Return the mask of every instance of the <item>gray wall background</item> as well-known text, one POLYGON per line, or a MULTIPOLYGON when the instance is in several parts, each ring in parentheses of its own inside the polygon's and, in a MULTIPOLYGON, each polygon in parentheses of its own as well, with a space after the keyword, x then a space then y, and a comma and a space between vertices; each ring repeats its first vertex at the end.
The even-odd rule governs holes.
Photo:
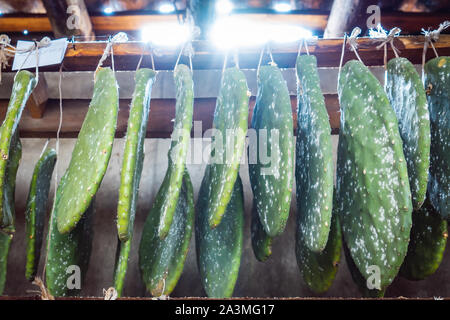
MULTIPOLYGON (((240 172, 244 184, 245 200, 245 220, 244 247, 239 275, 234 293, 235 297, 312 297, 316 295, 307 288, 297 267, 294 250, 295 220, 295 197, 293 193, 290 217, 285 232, 274 241, 273 254, 268 261, 262 263, 256 260, 251 247, 250 232, 250 219, 252 196, 248 174, 248 165, 242 165, 240 172)), ((115 220, 124 139, 116 139, 108 169, 96 199, 96 215, 94 221, 95 232, 91 260, 86 280, 82 288, 82 296, 102 296, 102 291, 112 285, 114 263, 117 241, 115 220)), ((138 207, 135 225, 135 233, 124 292, 124 296, 148 296, 140 277, 137 252, 143 224, 163 178, 167 167, 167 155, 170 139, 147 139, 145 143, 145 159, 140 188, 138 207)), ((34 295, 29 291, 38 289, 25 279, 25 226, 24 211, 30 181, 34 166, 46 141, 45 139, 22 139, 23 147, 23 154, 17 177, 16 204, 17 230, 11 247, 8 264, 8 273, 5 294, 12 296, 25 296, 34 295)), ((424 281, 414 282, 399 278, 389 287, 386 296, 395 297, 401 296, 410 297, 450 297, 450 254, 448 248, 444 260, 436 273, 424 281)), ((190 297, 205 296, 197 270, 193 237, 183 273, 172 295, 174 297, 190 297)), ((336 279, 330 290, 322 296, 331 297, 360 297, 359 291, 352 281, 342 253, 341 261, 336 279)), ((61 139, 58 169, 58 178, 63 174, 69 163, 75 139, 61 139)), ((196 200, 205 165, 188 165, 194 188, 196 200)), ((332 136, 335 158, 338 136, 332 136)), ((39 274, 41 275, 45 257, 41 257, 39 274)), ((54 146, 56 141, 52 139, 49 145, 54 146)), ((49 203, 53 198, 53 186, 52 188, 49 203)))

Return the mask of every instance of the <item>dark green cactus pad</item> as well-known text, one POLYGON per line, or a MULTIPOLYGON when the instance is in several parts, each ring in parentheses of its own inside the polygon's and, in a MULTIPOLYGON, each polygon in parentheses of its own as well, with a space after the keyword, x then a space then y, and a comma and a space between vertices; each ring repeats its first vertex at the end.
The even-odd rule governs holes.
POLYGON ((373 74, 359 61, 351 60, 343 67, 340 76, 338 90, 341 113, 337 168, 337 208, 344 238, 355 264, 366 280, 371 274, 370 270, 375 266, 380 268, 381 291, 385 289, 396 276, 406 254, 411 226, 412 202, 406 164, 396 116, 382 87, 373 74))
POLYGON ((256 164, 252 160, 252 152, 249 153, 249 172, 251 185, 260 221, 268 235, 274 237, 283 232, 288 218, 290 208, 292 188, 294 179, 294 156, 295 150, 293 132, 292 112, 289 93, 286 82, 283 78, 280 69, 275 66, 262 66, 259 71, 258 78, 258 92, 251 122, 251 128, 256 130, 257 141, 256 164), (260 155, 268 155, 266 157, 260 155))
MULTIPOLYGON (((55 212, 52 212, 53 217, 49 222, 49 228, 50 232, 47 238, 47 259, 45 272, 46 278, 46 285, 50 294, 56 297, 63 296, 72 296, 80 294, 80 290, 76 289, 69 289, 67 286, 67 281, 72 274, 67 272, 69 266, 75 265, 80 268, 81 278, 81 287, 87 272, 92 245, 93 233, 92 222, 95 212, 95 196, 91 202, 87 210, 82 216, 79 222, 73 230, 66 234, 62 234, 58 231, 55 212)), ((58 193, 56 197, 60 196, 58 193)))
POLYGON ((210 186, 212 195, 208 200, 207 207, 210 227, 215 229, 220 223, 223 215, 230 200, 231 196, 238 174, 240 162, 243 155, 248 124, 248 110, 249 92, 245 76, 242 71, 236 68, 229 68, 224 71, 220 90, 214 114, 213 127, 222 137, 213 135, 210 170, 211 177, 210 186))
POLYGON ((57 194, 53 210, 57 220, 57 226, 60 233, 68 233, 73 230, 82 216, 89 206, 99 187, 107 168, 110 157, 115 134, 118 111, 118 88, 114 73, 110 68, 101 68, 96 74, 95 79, 93 97, 77 139, 69 166, 61 180, 56 192, 57 194))
POLYGON ((320 252, 325 248, 330 230, 333 199, 333 174, 334 176, 331 136, 331 129, 323 95, 320 86, 316 57, 311 55, 302 55, 297 58, 296 66, 298 82, 298 118, 296 148, 296 187, 298 218, 300 231, 303 236, 303 242, 311 251, 320 252))
POLYGON ((355 264, 348 248, 343 240, 342 244, 345 257, 347 266, 354 282, 357 286, 363 297, 370 298, 380 298, 384 297, 385 289, 381 290, 373 289, 369 289, 367 285, 367 281, 365 277, 361 274, 358 268, 355 264))
POLYGON ((397 115, 399 126, 400 135, 403 141, 403 151, 405 156, 412 196, 413 208, 419 209, 425 200, 427 187, 430 151, 430 126, 429 115, 425 91, 421 80, 414 66, 406 58, 395 58, 390 60, 387 66, 387 72, 386 91, 392 107, 397 115))
POLYGON ((169 161, 168 168, 165 179, 169 179, 169 184, 162 202, 160 212, 161 216, 158 234, 161 239, 165 238, 169 232, 178 200, 185 168, 186 156, 190 141, 190 136, 192 125, 194 96, 192 74, 191 70, 185 65, 178 64, 174 72, 176 91, 176 112, 173 132, 171 138, 171 145, 168 154, 169 161))
POLYGON ((410 280, 422 280, 434 273, 438 268, 443 258, 444 252, 446 247, 448 234, 447 227, 447 221, 443 219, 427 199, 424 204, 419 210, 413 211, 412 218, 411 240, 410 241, 407 254, 400 270, 400 275, 410 280))
POLYGON ((428 61, 425 65, 425 87, 427 94, 428 103, 430 115, 431 135, 430 170, 428 189, 431 202, 434 207, 444 219, 450 219, 450 101, 450 57, 439 57, 428 61))
POLYGON ((200 188, 196 210, 195 230, 197 263, 203 287, 208 297, 221 298, 231 297, 233 292, 238 275, 242 253, 243 243, 244 205, 242 183, 240 177, 237 178, 231 198, 221 222, 216 228, 210 229, 206 208, 208 199, 211 195, 210 180, 211 179, 209 167, 207 167, 200 188))
POLYGON ((301 226, 299 222, 300 217, 297 218, 297 222, 296 245, 295 249, 298 266, 305 282, 311 290, 317 293, 324 293, 330 288, 335 278, 340 260, 342 243, 342 235, 337 213, 335 211, 332 215, 331 225, 328 240, 326 245, 322 252, 315 252, 309 249, 305 240, 305 236, 301 229, 301 226))
POLYGON ((130 235, 127 241, 122 241, 118 240, 114 272, 114 288, 116 289, 118 297, 122 297, 128 265, 129 254, 131 250, 132 240, 132 235, 130 235))
POLYGON ((0 296, 4 294, 3 293, 6 281, 7 271, 7 265, 9 250, 13 236, 12 234, 8 234, 3 232, 0 230, 0 296))
POLYGON ((22 112, 28 100, 28 99, 36 85, 36 80, 34 75, 28 71, 22 70, 16 74, 6 115, 4 120, 0 128, 0 228, 14 228, 14 216, 9 212, 5 212, 9 206, 4 204, 5 198, 4 193, 7 189, 6 175, 11 151, 13 146, 12 141, 14 135, 21 117, 22 112))
POLYGON ((262 262, 266 261, 270 257, 272 253, 272 244, 273 238, 267 235, 259 219, 259 215, 258 215, 255 203, 253 202, 252 210, 251 223, 251 234, 252 246, 256 259, 262 262))
POLYGON ((22 146, 19 137, 18 130, 16 130, 11 139, 11 146, 9 152, 9 158, 7 162, 5 178, 5 182, 3 185, 4 190, 3 195, 3 209, 11 219, 11 224, 7 227, 3 229, 0 229, 0 295, 2 295, 6 280, 7 266, 7 262, 10 245, 15 231, 14 221, 15 219, 15 194, 16 176, 22 154, 22 146))
POLYGON ((168 234, 162 241, 159 237, 158 230, 161 208, 169 186, 169 180, 165 179, 159 190, 154 203, 144 225, 139 252, 139 263, 142 277, 148 291, 154 296, 169 295, 175 287, 182 273, 189 246, 190 241, 194 227, 194 200, 192 184, 187 170, 185 170, 183 181, 172 223, 168 234))
POLYGON ((26 249, 26 265, 25 276, 30 281, 34 280, 38 266, 42 244, 47 207, 48 197, 50 187, 51 179, 56 161, 56 151, 51 148, 45 150, 36 164, 34 169, 29 191, 25 215, 26 221, 26 240, 27 244, 26 249))
POLYGON ((121 174, 121 183, 119 189, 119 198, 117 212, 117 220, 118 236, 121 241, 127 241, 131 236, 133 228, 137 202, 139 185, 140 182, 144 157, 144 143, 147 127, 150 108, 151 93, 152 87, 156 77, 156 72, 150 69, 143 68, 136 71, 136 82, 130 109, 123 158, 121 174))

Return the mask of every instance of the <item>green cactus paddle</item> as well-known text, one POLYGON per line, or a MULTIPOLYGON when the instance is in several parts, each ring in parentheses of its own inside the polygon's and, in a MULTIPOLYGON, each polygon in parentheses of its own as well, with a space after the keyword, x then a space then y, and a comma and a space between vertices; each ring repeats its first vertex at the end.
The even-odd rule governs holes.
POLYGON ((4 120, 0 128, 0 229, 10 228, 14 228, 14 218, 11 212, 4 212, 8 209, 8 205, 4 203, 5 197, 4 195, 6 182, 5 178, 7 174, 6 169, 10 155, 12 143, 12 139, 17 129, 18 124, 20 120, 22 112, 28 100, 28 99, 36 85, 36 80, 34 75, 28 71, 22 70, 16 74, 6 115, 4 120))
POLYGON ((160 211, 161 217, 158 229, 158 233, 161 240, 165 238, 169 232, 173 217, 176 208, 185 168, 186 156, 189 145, 190 135, 192 126, 194 94, 193 89, 192 71, 185 65, 180 64, 174 69, 174 74, 176 90, 176 112, 173 132, 171 138, 171 145, 168 154, 169 162, 166 177, 170 180, 160 211))
POLYGON ((11 139, 11 146, 9 152, 9 158, 7 162, 5 173, 5 177, 3 186, 4 190, 3 195, 3 206, 4 210, 11 218, 12 223, 7 228, 0 230, 0 294, 2 296, 6 280, 7 263, 10 245, 15 231, 14 221, 15 219, 15 194, 16 176, 19 164, 22 154, 22 146, 19 137, 18 130, 16 130, 11 139))
POLYGON ((333 199, 333 177, 334 173, 332 152, 331 131, 323 94, 321 93, 316 57, 311 55, 304 55, 297 58, 296 66, 298 83, 298 117, 296 149, 296 189, 299 230, 302 234, 303 242, 311 251, 320 252, 326 247, 330 230, 333 199))
POLYGON ((243 243, 244 205, 242 183, 240 177, 237 178, 235 184, 231 197, 221 222, 216 228, 212 229, 210 227, 206 209, 208 200, 211 196, 211 176, 210 167, 207 166, 200 189, 196 209, 195 231, 197 263, 203 287, 208 297, 221 298, 231 297, 233 292, 238 275, 242 253, 243 243))
POLYGON ((245 76, 243 72, 236 68, 229 68, 224 71, 221 86, 214 113, 213 128, 215 132, 213 136, 210 170, 211 177, 210 186, 212 190, 207 206, 209 223, 211 228, 217 227, 220 223, 223 215, 230 200, 233 188, 238 175, 240 162, 243 155, 248 124, 248 110, 249 92, 245 76))
POLYGON ((126 241, 130 239, 132 234, 140 181, 144 156, 144 143, 147 127, 150 108, 150 103, 152 86, 155 80, 156 72, 150 69, 141 68, 136 73, 136 83, 131 104, 128 122, 126 139, 125 143, 121 174, 121 182, 119 190, 119 198, 117 212, 117 220, 118 236, 121 241, 126 241))
POLYGON ((379 270, 380 290, 384 291, 396 276, 407 252, 411 223, 412 202, 405 158, 403 153, 402 142, 399 132, 397 118, 381 85, 368 68, 358 61, 352 59, 342 68, 339 79, 338 90, 341 113, 337 168, 337 208, 344 238, 354 262, 362 276, 367 280, 372 274, 372 270, 379 270))
POLYGON ((251 232, 252 248, 256 259, 262 262, 266 261, 270 257, 272 253, 272 244, 273 238, 267 235, 259 219, 257 211, 255 202, 253 201, 252 209, 251 222, 251 232))
MULTIPOLYGON (((91 252, 93 235, 92 220, 95 213, 95 197, 94 197, 85 213, 84 213, 74 229, 68 233, 62 234, 58 231, 55 211, 51 212, 53 217, 49 222, 49 228, 50 232, 47 238, 47 248, 48 248, 45 272, 46 278, 46 285, 50 294, 56 297, 65 296, 74 296, 80 293, 87 271, 91 252), (80 283, 80 288, 75 287, 80 283), (79 267, 80 274, 77 273, 79 267), (75 278, 79 275, 80 279, 75 278)), ((55 201, 58 201, 59 194, 57 192, 55 201)))
POLYGON ((405 157, 408 170, 409 181, 411 189, 413 208, 417 209, 420 208, 425 199, 427 187, 430 150, 430 126, 429 115, 425 91, 421 80, 414 66, 406 58, 395 58, 390 60, 387 66, 387 71, 386 92, 392 106, 397 116, 400 134, 403 141, 403 150, 405 157))
POLYGON ((283 78, 280 70, 275 66, 261 66, 258 76, 258 93, 252 118, 251 127, 256 130, 257 142, 257 163, 251 163, 251 153, 249 157, 249 172, 251 185, 260 221, 269 237, 274 237, 283 232, 289 214, 293 181, 293 171, 295 147, 294 146, 292 112, 289 94, 286 82, 283 78))
POLYGON ((430 171, 428 189, 431 203, 444 219, 450 219, 450 101, 450 57, 440 57, 432 59, 425 64, 425 87, 427 94, 428 103, 430 115, 431 133, 430 171))
POLYGON ((443 258, 444 252, 446 247, 448 234, 447 227, 447 221, 443 219, 427 199, 424 204, 419 210, 413 211, 412 218, 411 240, 410 241, 407 254, 400 270, 400 275, 410 280, 422 280, 434 273, 438 268, 443 258))
POLYGON ((107 168, 110 157, 115 134, 118 109, 118 88, 114 73, 110 68, 102 68, 96 73, 93 96, 87 113, 74 148, 69 166, 64 175, 56 191, 57 195, 53 210, 57 220, 57 226, 60 233, 68 234, 75 227, 95 195, 99 187, 107 168))
POLYGON ((296 245, 296 253, 297 263, 305 282, 311 290, 317 293, 324 293, 330 288, 335 278, 340 260, 342 243, 342 239, 341 230, 336 210, 333 211, 330 230, 327 243, 324 249, 320 252, 315 252, 309 249, 304 237, 304 234, 301 229, 299 221, 297 222, 296 245))
POLYGON ((29 191, 25 215, 26 221, 26 240, 27 244, 26 249, 26 265, 25 276, 30 281, 34 280, 38 266, 44 230, 44 222, 46 217, 48 196, 49 192, 51 179, 56 161, 56 151, 50 148, 45 150, 36 164, 34 169, 29 191))
POLYGON ((175 287, 183 270, 184 264, 187 254, 192 233, 194 226, 194 200, 192 184, 187 170, 184 171, 183 183, 180 190, 176 208, 171 226, 168 234, 162 241, 159 237, 158 230, 161 208, 167 193, 169 186, 169 179, 165 179, 158 192, 155 201, 149 214, 145 222, 139 249, 139 263, 142 277, 148 291, 154 296, 169 295, 175 287))

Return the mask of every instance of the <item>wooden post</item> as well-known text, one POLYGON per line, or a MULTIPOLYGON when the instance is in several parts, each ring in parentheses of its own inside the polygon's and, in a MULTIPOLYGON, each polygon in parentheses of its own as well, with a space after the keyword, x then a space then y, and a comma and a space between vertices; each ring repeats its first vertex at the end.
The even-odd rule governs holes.
POLYGON ((26 105, 30 112, 32 118, 42 118, 45 110, 48 99, 48 86, 45 78, 42 73, 39 78, 39 82, 33 91, 26 105))
POLYGON ((48 18, 52 26, 52 29, 56 38, 78 36, 86 37, 81 40, 95 40, 95 38, 91 22, 84 0, 43 0, 43 3, 46 9, 48 18))

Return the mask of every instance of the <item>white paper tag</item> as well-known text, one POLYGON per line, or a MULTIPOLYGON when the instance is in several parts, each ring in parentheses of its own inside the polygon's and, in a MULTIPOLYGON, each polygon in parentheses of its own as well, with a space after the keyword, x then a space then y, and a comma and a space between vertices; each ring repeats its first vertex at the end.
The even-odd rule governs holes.
MULTIPOLYGON (((67 38, 60 38, 62 39, 52 40, 49 46, 45 47, 39 49, 39 65, 40 67, 49 65, 60 64, 64 58, 67 46, 68 45, 67 38)), ((36 68, 36 51, 30 52, 21 52, 15 54, 12 69, 14 71, 20 69, 36 68)), ((34 43, 31 41, 26 41, 18 40, 16 49, 21 50, 26 50, 32 47, 34 43)))

